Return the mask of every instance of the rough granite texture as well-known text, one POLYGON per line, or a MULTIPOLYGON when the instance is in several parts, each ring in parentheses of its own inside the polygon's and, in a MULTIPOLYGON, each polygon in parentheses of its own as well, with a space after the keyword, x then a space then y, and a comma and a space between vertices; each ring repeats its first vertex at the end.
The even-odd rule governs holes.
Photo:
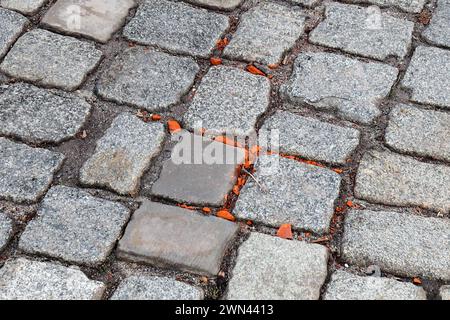
POLYGON ((6 54, 10 47, 17 39, 25 29, 25 28, 29 22, 27 18, 16 12, 0 8, 0 20, 2 24, 0 32, 0 60, 6 54))
POLYGON ((395 7, 407 12, 412 13, 417 13, 421 12, 424 7, 426 0, 347 0, 350 2, 359 3, 364 2, 362 3, 367 3, 382 7, 395 7))
POLYGON ((422 34, 425 39, 434 44, 444 46, 450 48, 450 27, 449 23, 450 19, 450 0, 439 0, 437 7, 434 12, 431 21, 429 25, 422 34))
POLYGON ((186 0, 189 2, 211 8, 216 9, 228 10, 232 10, 239 6, 243 1, 244 0, 186 0))
POLYGON ((0 212, 0 252, 3 250, 8 243, 12 235, 12 231, 13 226, 12 221, 6 214, 1 211, 0 212))
POLYGON ((307 7, 311 7, 315 5, 320 1, 318 0, 291 0, 289 1, 295 4, 303 5, 307 7))
POLYGON ((440 288, 440 296, 442 300, 450 300, 450 285, 445 285, 440 288))
POLYGON ((15 10, 27 15, 31 15, 37 12, 48 0, 0 0, 0 5, 5 8, 15 10))

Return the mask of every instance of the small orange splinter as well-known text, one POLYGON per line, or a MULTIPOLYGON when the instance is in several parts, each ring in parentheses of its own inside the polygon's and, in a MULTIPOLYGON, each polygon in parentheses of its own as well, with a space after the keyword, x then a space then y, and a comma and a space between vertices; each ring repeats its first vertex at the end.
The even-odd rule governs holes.
POLYGON ((152 121, 157 121, 161 120, 162 117, 160 116, 162 115, 154 114, 151 116, 152 121))
POLYGON ((236 220, 234 216, 227 210, 221 210, 217 212, 217 217, 219 217, 230 221, 234 221, 236 220))
POLYGON ((248 65, 246 68, 247 71, 253 74, 262 76, 266 76, 266 74, 262 71, 256 67, 252 65, 248 65))
POLYGON ((169 131, 171 133, 175 133, 181 130, 181 127, 179 123, 175 120, 170 120, 166 123, 168 123, 169 131))
POLYGON ((288 239, 293 239, 292 228, 291 224, 282 224, 279 228, 277 232, 277 236, 281 238, 288 239))
POLYGON ((217 57, 211 57, 210 60, 211 65, 221 65, 222 63, 222 59, 217 57))

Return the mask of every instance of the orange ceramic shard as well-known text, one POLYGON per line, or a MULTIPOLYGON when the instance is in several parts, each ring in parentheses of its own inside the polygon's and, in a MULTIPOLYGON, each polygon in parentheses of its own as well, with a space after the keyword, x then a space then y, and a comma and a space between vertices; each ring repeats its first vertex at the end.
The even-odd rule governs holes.
POLYGON ((168 122, 169 132, 171 133, 175 133, 181 130, 181 126, 180 125, 177 121, 173 120, 169 120, 168 122))
POLYGON ((264 72, 252 65, 248 65, 246 68, 247 71, 253 74, 262 76, 266 76, 266 74, 264 72))
POLYGON ((277 232, 277 236, 281 238, 288 239, 293 239, 292 228, 291 224, 282 224, 279 228, 277 232))
POLYGON ((217 57, 211 57, 210 60, 211 65, 221 65, 222 63, 222 59, 217 57))
POLYGON ((225 210, 221 210, 217 212, 217 217, 219 217, 230 221, 234 221, 236 220, 235 218, 229 211, 225 210))

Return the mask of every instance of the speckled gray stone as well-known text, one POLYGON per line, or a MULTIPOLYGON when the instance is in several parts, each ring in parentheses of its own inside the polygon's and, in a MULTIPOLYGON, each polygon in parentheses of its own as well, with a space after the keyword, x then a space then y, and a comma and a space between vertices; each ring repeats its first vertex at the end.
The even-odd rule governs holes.
POLYGON ((134 18, 127 25, 124 30, 124 36, 129 40, 148 45, 153 45, 178 53, 188 54, 207 58, 221 36, 229 26, 228 17, 200 8, 195 8, 189 5, 183 3, 163 0, 146 0, 139 8, 134 18))
POLYGON ((79 189, 62 186, 55 186, 50 189, 40 206, 36 217, 27 226, 20 239, 19 248, 31 254, 42 254, 70 262, 95 266, 103 263, 111 252, 121 233, 123 227, 130 215, 129 209, 121 204, 99 198, 94 197, 85 191, 79 189))
POLYGON ((401 276, 440 279, 446 281, 450 280, 450 232, 450 220, 443 218, 428 218, 406 213, 386 212, 380 212, 365 210, 351 210, 345 220, 342 248, 342 257, 347 262, 364 267, 371 265, 378 265, 384 271, 401 276))
POLYGON ((75 90, 83 83, 86 77, 97 65, 100 61, 102 56, 102 52, 96 49, 94 45, 89 43, 80 41, 74 38, 60 35, 41 29, 35 29, 20 37, 6 56, 3 62, 0 66, 1 71, 12 77, 36 83, 41 86, 59 88, 67 90, 75 90))
POLYGON ((385 136, 386 143, 393 148, 404 153, 413 153, 419 155, 433 158, 450 162, 450 114, 443 112, 422 109, 406 105, 397 105, 391 112, 388 125, 385 136))
POLYGON ((417 13, 421 12, 424 7, 426 0, 348 0, 349 2, 360 3, 367 3, 383 7, 395 7, 407 12, 413 13, 417 13))
POLYGON ((418 161, 410 157, 401 155, 386 151, 381 152, 373 150, 368 152, 364 155, 359 167, 356 179, 355 193, 357 197, 370 201, 389 205, 406 206, 418 206, 443 212, 449 212, 450 208, 450 167, 445 165, 431 164, 418 161))
POLYGON ((450 300, 450 285, 445 285, 440 288, 440 296, 442 300, 450 300))
POLYGON ((245 136, 254 133, 256 122, 259 116, 264 113, 269 106, 270 98, 270 83, 268 79, 233 67, 220 66, 211 68, 208 73, 204 76, 201 83, 187 112, 183 118, 187 128, 199 130, 203 128, 207 129, 210 133, 222 134, 224 131, 231 135, 245 136))
POLYGON ((2 24, 0 32, 0 59, 6 54, 10 47, 17 39, 24 30, 29 21, 25 17, 20 14, 16 12, 0 8, 0 20, 2 24))
POLYGON ((73 137, 83 126, 87 120, 90 114, 91 106, 83 99, 75 95, 66 93, 58 90, 47 90, 38 88, 29 84, 22 83, 19 83, 8 86, 5 90, 0 89, 0 134, 3 135, 16 137, 27 142, 34 143, 42 143, 47 142, 58 143, 73 137))
POLYGON ((411 100, 416 102, 435 105, 450 109, 450 79, 448 70, 450 70, 450 50, 446 50, 432 47, 418 46, 415 51, 402 83, 401 81, 402 86, 412 91, 411 100))
POLYGON ((422 34, 428 41, 434 44, 444 46, 450 48, 450 0, 439 0, 436 8, 433 14, 433 16, 429 25, 422 34))
POLYGON ((198 65, 192 58, 184 57, 176 57, 165 53, 154 51, 149 51, 142 48, 131 48, 122 53, 113 63, 112 65, 102 77, 97 87, 99 95, 108 100, 111 100, 121 104, 127 104, 152 111, 169 107, 169 106, 179 102, 181 97, 188 92, 194 82, 195 76, 199 69, 198 65))
POLYGON ((0 0, 0 4, 2 7, 10 9, 21 12, 28 15, 31 15, 37 12, 48 0, 0 0))
POLYGON ((303 5, 307 7, 311 7, 315 5, 320 1, 318 0, 291 0, 289 1, 295 4, 303 5))
POLYGON ((58 264, 46 262, 33 261, 22 258, 14 260, 9 260, 0 270, 0 300, 96 300, 101 299, 106 287, 102 282, 91 280, 81 271, 73 267, 65 267, 58 264))
POLYGON ((243 2, 243 0, 188 0, 188 3, 189 2, 207 7, 216 9, 229 10, 233 10, 243 2))
POLYGON ((331 280, 328 284, 324 297, 324 300, 426 300, 426 292, 420 287, 413 285, 415 284, 401 282, 393 279, 381 277, 361 276, 355 275, 348 272, 338 270, 332 274, 331 280))
POLYGON ((296 41, 303 33, 305 17, 301 11, 286 6, 269 2, 265 2, 244 13, 240 20, 239 26, 230 43, 224 50, 225 56, 233 60, 257 61, 264 64, 274 64, 279 63, 285 53, 293 47, 296 41))
POLYGON ((339 126, 324 122, 311 118, 301 116, 285 111, 279 111, 265 121, 262 127, 259 131, 259 135, 265 135, 269 136, 272 130, 278 130, 279 136, 279 151, 284 154, 291 155, 296 155, 315 160, 323 161, 336 164, 344 164, 359 144, 360 132, 356 129, 339 126))
POLYGON ((366 124, 370 123, 381 114, 378 105, 381 99, 387 97, 397 78, 398 72, 396 68, 384 64, 371 62, 368 63, 331 53, 318 53, 306 52, 299 55, 294 64, 294 70, 289 82, 282 86, 282 92, 289 101, 295 104, 309 104, 318 108, 337 112, 341 117, 366 124))
POLYGON ((49 187, 53 180, 53 176, 59 169, 63 163, 64 157, 62 154, 44 149, 30 147, 26 145, 13 142, 4 138, 0 138, 0 198, 14 201, 15 202, 36 202, 43 196, 49 187))
POLYGON ((190 285, 170 278, 157 276, 130 276, 121 282, 119 286, 112 296, 111 300, 202 300, 204 296, 203 290, 190 285))
POLYGON ((393 17, 387 14, 380 15, 380 25, 376 26, 368 23, 370 17, 370 13, 367 8, 351 5, 335 3, 326 4, 326 19, 322 22, 310 33, 309 40, 314 43, 334 48, 340 49, 347 52, 382 60, 390 56, 395 56, 403 59, 408 52, 412 39, 412 34, 414 27, 414 23, 410 21, 393 17))
POLYGON ((164 267, 174 268, 185 271, 214 276, 219 272, 221 263, 226 249, 238 231, 238 226, 232 222, 212 216, 204 216, 195 212, 174 206, 170 206, 144 200, 140 208, 134 213, 118 246, 117 253, 119 257, 128 260, 164 267))
POLYGON ((258 233, 251 233, 250 238, 240 246, 236 263, 231 276, 226 296, 229 300, 315 300, 319 299, 321 288, 327 276, 328 249, 324 246, 298 241, 292 241, 258 233))
POLYGON ((159 123, 146 123, 130 113, 123 113, 115 118, 111 126, 106 133, 97 143, 95 153, 86 162, 83 166, 80 172, 80 181, 85 184, 106 187, 126 196, 128 194, 133 195, 137 193, 141 176, 148 167, 152 158, 160 151, 165 134, 165 129, 163 124, 159 123))
POLYGON ((11 219, 4 213, 0 210, 0 252, 4 249, 10 239, 12 235, 12 227, 13 227, 11 219))
POLYGON ((290 223, 296 228, 310 230, 320 234, 328 231, 331 218, 334 212, 334 201, 338 198, 341 178, 338 174, 330 170, 274 155, 264 155, 259 157, 255 165, 256 171, 254 175, 260 186, 250 177, 242 189, 233 213, 240 218, 253 220, 274 226, 278 226, 285 223, 290 223))

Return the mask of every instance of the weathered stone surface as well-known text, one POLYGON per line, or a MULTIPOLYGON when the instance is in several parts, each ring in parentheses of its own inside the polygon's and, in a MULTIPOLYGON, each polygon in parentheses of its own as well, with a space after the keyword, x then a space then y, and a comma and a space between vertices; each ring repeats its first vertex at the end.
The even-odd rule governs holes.
POLYGON ((440 296, 442 300, 450 300, 450 285, 445 285, 440 288, 440 296))
POLYGON ((135 0, 91 0, 87 1, 79 0, 58 0, 47 12, 42 20, 42 23, 58 31, 65 32, 72 34, 85 36, 104 43, 111 39, 112 35, 123 25, 130 9, 135 6, 135 0))
POLYGON ((98 94, 104 98, 123 104, 127 104, 152 111, 165 108, 180 101, 181 97, 186 94, 194 82, 195 76, 199 69, 198 65, 192 58, 171 56, 165 53, 154 51, 149 51, 142 48, 133 48, 125 51, 122 55, 117 58, 109 69, 102 77, 98 85, 98 94))
POLYGON ((410 157, 400 155, 386 151, 382 152, 372 150, 365 154, 359 166, 356 181, 355 193, 357 197, 370 201, 391 205, 406 206, 418 206, 439 211, 449 212, 450 208, 450 167, 436 164, 430 164, 418 161, 410 157))
POLYGON ((270 83, 268 79, 264 77, 254 75, 239 69, 230 67, 220 66, 211 68, 208 73, 204 76, 190 107, 184 117, 184 121, 189 128, 199 130, 203 127, 210 132, 234 134, 240 136, 249 135, 254 132, 257 119, 269 107, 270 89, 270 83))
POLYGON ((305 17, 301 11, 282 5, 269 2, 265 2, 251 9, 242 16, 237 30, 232 39, 230 44, 225 48, 224 54, 231 59, 251 61, 257 61, 266 64, 274 64, 279 63, 285 52, 292 48, 298 38, 302 35, 304 27, 305 17))
POLYGON ((411 100, 416 102, 436 105, 450 109, 450 90, 447 89, 450 87, 450 78, 447 71, 450 70, 450 51, 432 47, 418 46, 415 51, 402 83, 402 86, 412 91, 411 100))
POLYGON ((388 278, 365 276, 359 276, 343 271, 337 270, 332 276, 324 296, 324 300, 426 300, 426 292, 420 287, 416 286, 411 283, 405 283, 388 278))
POLYGON ((238 229, 237 225, 229 221, 211 216, 204 216, 188 210, 152 202, 144 200, 140 208, 134 213, 122 239, 120 240, 117 251, 119 257, 129 260, 164 267, 168 266, 187 271, 215 276, 219 272, 222 259, 228 244, 234 236, 238 229))
POLYGON ((315 5, 320 1, 318 0, 291 0, 289 1, 295 4, 299 4, 303 5, 307 7, 311 7, 315 5))
POLYGON ((83 272, 75 268, 70 268, 57 264, 53 263, 33 261, 22 258, 8 261, 0 270, 0 300, 93 300, 101 299, 106 287, 102 282, 90 280, 83 272))
POLYGON ((57 90, 49 90, 41 89, 31 85, 23 83, 19 83, 8 86, 5 90, 0 89, 0 134, 3 135, 16 137, 27 142, 34 143, 40 143, 49 142, 58 143, 73 137, 83 126, 90 114, 91 107, 85 100, 74 95, 57 90))
POLYGON ((250 238, 239 247, 236 265, 233 270, 227 293, 227 299, 235 300, 315 300, 319 299, 320 291, 327 275, 327 269, 328 251, 326 247, 315 244, 309 244, 299 241, 291 241, 258 233, 251 233, 250 238))
POLYGON ((18 11, 28 15, 31 15, 37 12, 48 0, 0 0, 0 4, 2 7, 18 11))
POLYGON ((369 3, 375 5, 377 5, 383 7, 396 7, 404 11, 412 13, 417 13, 421 12, 425 4, 426 0, 361 0, 349 0, 349 2, 361 3, 362 2, 369 3))
POLYGON ((320 121, 313 118, 303 117, 289 112, 279 111, 266 120, 259 132, 259 135, 265 135, 269 136, 272 130, 278 130, 279 136, 279 151, 284 154, 301 156, 306 158, 338 164, 344 164, 359 144, 360 132, 356 129, 347 127, 343 127, 320 121))
POLYGON ((296 228, 309 230, 319 233, 323 233, 328 231, 331 218, 334 212, 334 202, 338 196, 341 179, 338 174, 330 170, 273 155, 268 156, 264 155, 259 157, 255 165, 256 171, 254 175, 259 184, 250 178, 242 189, 234 210, 235 215, 240 218, 252 220, 275 226, 286 223, 290 223, 296 228))
POLYGON ((24 30, 29 21, 24 17, 20 14, 13 11, 8 10, 0 8, 0 21, 2 22, 2 26, 0 32, 0 59, 6 54, 10 47, 17 39, 24 30))
POLYGON ((202 5, 210 8, 228 10, 233 10, 243 2, 243 0, 187 0, 190 2, 194 4, 202 5))
POLYGON ((288 100, 294 103, 300 104, 304 103, 312 105, 320 109, 336 111, 343 118, 367 124, 372 122, 380 113, 378 107, 379 101, 388 95, 397 78, 398 70, 385 64, 371 62, 367 63, 332 53, 314 53, 310 52, 300 54, 294 64, 294 70, 289 82, 282 87, 282 91, 288 100))
POLYGON ((160 151, 165 134, 165 129, 163 124, 159 123, 146 123, 142 121, 137 117, 129 113, 121 113, 113 122, 111 126, 103 137, 97 142, 97 146, 94 154, 83 166, 80 173, 80 179, 82 183, 92 185, 100 186, 109 188, 121 194, 134 194, 138 191, 140 179, 144 172, 148 167, 152 158, 160 151))
POLYGON ((193 55, 207 58, 222 34, 228 27, 228 17, 203 9, 190 6, 182 3, 163 0, 146 0, 143 4, 139 6, 136 16, 127 25, 124 30, 124 36, 129 40, 148 45, 154 45, 174 52, 193 55))
POLYGON ((412 34, 414 27, 414 23, 410 21, 396 18, 387 14, 381 14, 379 18, 379 24, 370 21, 370 17, 371 13, 366 8, 358 6, 335 3, 329 3, 326 7, 326 19, 315 28, 311 33, 309 38, 311 42, 322 45, 343 50, 347 52, 382 60, 390 56, 395 56, 402 59, 407 55, 412 39, 412 34))
POLYGON ((17 40, 14 46, 5 57, 3 62, 0 66, 1 71, 5 72, 9 76, 37 83, 42 86, 59 88, 67 90, 75 90, 82 84, 87 74, 95 68, 101 59, 102 55, 101 51, 97 50, 94 45, 69 37, 60 35, 41 29, 35 29, 27 33, 17 40))
POLYGON ((441 160, 450 161, 450 114, 443 112, 421 109, 406 105, 398 105, 391 112, 388 126, 386 130, 385 140, 388 145, 402 152, 408 152, 441 160))
POLYGON ((17 202, 34 202, 44 195, 53 180, 53 176, 60 168, 64 159, 62 154, 38 148, 32 148, 26 145, 13 142, 4 138, 0 138, 0 198, 10 200, 17 202))
POLYGON ((374 264, 380 266, 382 270, 398 275, 410 277, 420 276, 426 278, 434 278, 450 281, 450 245, 450 233, 450 220, 442 218, 427 218, 410 214, 391 212, 379 212, 366 210, 360 211, 354 210, 349 212, 345 220, 343 241, 342 248, 344 261, 362 266, 366 266, 374 264))
POLYGON ((10 239, 12 235, 12 227, 13 227, 11 219, 4 213, 0 211, 0 252, 2 251, 7 244, 10 239))
POLYGON ((202 300, 204 295, 202 290, 190 285, 167 277, 151 276, 130 276, 121 282, 119 286, 112 296, 111 300, 202 300))
POLYGON ((439 0, 431 21, 429 25, 422 34, 428 41, 434 44, 443 46, 450 47, 450 27, 449 23, 450 19, 450 1, 446 0, 439 0))
POLYGON ((21 237, 19 244, 20 249, 33 254, 41 254, 65 260, 70 262, 94 266, 103 263, 114 247, 123 227, 130 215, 129 209, 118 203, 94 197, 82 190, 63 186, 55 186, 50 189, 39 208, 37 217, 29 223, 21 237))

